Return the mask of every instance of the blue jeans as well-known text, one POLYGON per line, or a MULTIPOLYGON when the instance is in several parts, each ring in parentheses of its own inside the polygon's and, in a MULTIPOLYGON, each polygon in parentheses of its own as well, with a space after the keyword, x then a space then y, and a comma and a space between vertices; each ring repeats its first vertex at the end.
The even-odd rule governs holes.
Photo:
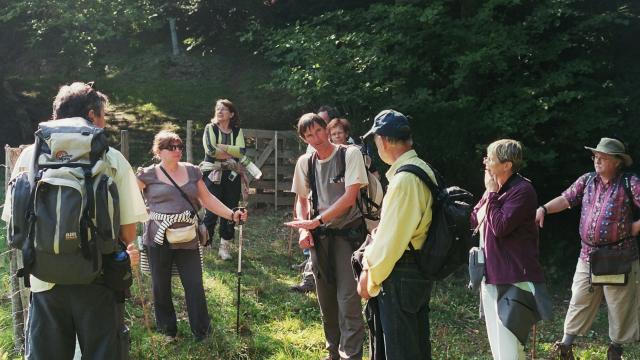
POLYGON ((378 297, 382 329, 384 336, 384 347, 387 360, 409 359, 414 360, 420 359, 431 360, 431 350, 429 324, 429 304, 432 286, 431 282, 423 278, 416 264, 397 263, 390 275, 382 284, 382 289, 378 297))

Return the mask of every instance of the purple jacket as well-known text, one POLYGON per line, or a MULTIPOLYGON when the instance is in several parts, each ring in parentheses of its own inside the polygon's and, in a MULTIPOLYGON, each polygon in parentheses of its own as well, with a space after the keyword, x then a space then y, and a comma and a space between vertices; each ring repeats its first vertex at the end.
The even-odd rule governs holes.
POLYGON ((484 223, 484 233, 485 275, 487 284, 510 284, 527 281, 538 283, 544 282, 543 271, 538 259, 539 254, 538 245, 539 240, 535 217, 537 206, 537 195, 530 181, 515 173, 507 181, 498 192, 486 192, 471 214, 471 223, 474 228, 478 225, 477 212, 487 202, 487 218, 484 223))

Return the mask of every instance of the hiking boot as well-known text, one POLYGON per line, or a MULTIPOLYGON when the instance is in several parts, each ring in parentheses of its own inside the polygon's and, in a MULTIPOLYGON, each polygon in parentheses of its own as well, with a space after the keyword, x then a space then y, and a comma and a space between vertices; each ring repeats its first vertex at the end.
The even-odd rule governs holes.
POLYGON ((165 342, 168 343, 172 343, 176 341, 177 339, 177 337, 176 336, 168 335, 164 335, 165 339, 165 342))
POLYGON ((552 354, 551 352, 552 359, 565 360, 575 360, 572 349, 574 345, 567 345, 561 342, 557 342, 553 345, 552 354))
POLYGON ((230 241, 222 239, 221 239, 218 256, 223 260, 230 260, 233 258, 232 257, 229 251, 230 251, 230 247, 231 245, 230 241))
POLYGON ((308 276, 310 275, 304 277, 300 283, 291 287, 290 290, 296 292, 305 293, 314 292, 315 290, 315 283, 314 279, 312 275, 308 276))
POLYGON ((610 344, 608 348, 607 355, 607 360, 621 360, 622 358, 623 349, 622 346, 611 344, 610 344))

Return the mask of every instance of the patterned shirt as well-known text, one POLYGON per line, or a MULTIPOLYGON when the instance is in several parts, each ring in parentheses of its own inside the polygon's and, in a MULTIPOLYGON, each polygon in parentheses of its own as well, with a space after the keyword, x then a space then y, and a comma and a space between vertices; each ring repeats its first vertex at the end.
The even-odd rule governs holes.
MULTIPOLYGON (((589 245, 603 245, 622 241, 616 245, 633 253, 633 259, 638 259, 638 251, 636 239, 631 236, 631 225, 633 221, 632 208, 632 200, 627 195, 624 185, 622 174, 606 184, 594 173, 586 173, 561 194, 569 202, 570 207, 581 206, 581 213, 579 231, 582 242, 582 247, 580 255, 580 259, 587 261, 590 252, 594 247, 589 245)), ((640 179, 634 175, 630 177, 631 192, 633 196, 633 201, 636 207, 640 206, 640 179)))

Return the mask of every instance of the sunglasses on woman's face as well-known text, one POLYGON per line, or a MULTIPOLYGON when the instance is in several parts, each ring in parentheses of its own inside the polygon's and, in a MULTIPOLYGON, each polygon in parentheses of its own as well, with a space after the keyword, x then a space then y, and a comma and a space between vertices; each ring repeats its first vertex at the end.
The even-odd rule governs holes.
POLYGON ((184 145, 182 144, 171 144, 173 145, 168 145, 162 149, 170 151, 180 150, 180 151, 184 150, 184 145))

